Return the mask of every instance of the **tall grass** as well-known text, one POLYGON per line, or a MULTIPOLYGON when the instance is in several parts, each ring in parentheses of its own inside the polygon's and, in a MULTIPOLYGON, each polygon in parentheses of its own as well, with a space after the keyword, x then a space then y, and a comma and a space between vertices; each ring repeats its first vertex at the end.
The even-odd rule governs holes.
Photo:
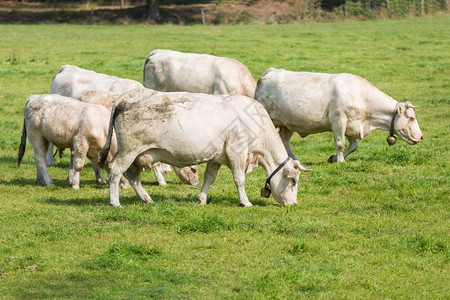
POLYGON ((354 23, 282 25, 216 26, 143 26, 0 25, 0 240, 0 294, 2 298, 190 298, 270 298, 291 299, 314 298, 389 298, 444 299, 450 297, 449 283, 449 150, 450 108, 449 87, 450 59, 448 30, 450 17, 354 23), (156 47, 233 57, 247 65, 256 79, 269 67, 318 72, 350 72, 364 77, 399 101, 409 100, 420 108, 415 111, 425 139, 423 143, 412 147, 401 141, 391 148, 386 143, 387 132, 375 132, 362 141, 357 152, 349 156, 346 163, 329 165, 325 161, 335 150, 329 133, 293 139, 294 151, 313 172, 301 174, 297 207, 279 207, 273 199, 261 199, 258 194, 267 177, 261 168, 247 175, 246 190, 254 208, 240 209, 230 171, 223 167, 211 188, 208 206, 199 206, 194 202, 200 188, 183 185, 173 173, 167 176, 168 186, 157 187, 153 174, 144 172, 143 181, 155 204, 142 204, 132 190, 121 191, 121 209, 108 207, 108 188, 96 185, 90 164, 81 173, 81 190, 73 191, 66 180, 67 155, 49 169, 56 185, 49 187, 36 186, 32 150, 28 144, 22 167, 15 167, 22 126, 24 101, 30 93, 48 93, 51 80, 62 64, 70 64, 140 81, 146 55, 156 47))

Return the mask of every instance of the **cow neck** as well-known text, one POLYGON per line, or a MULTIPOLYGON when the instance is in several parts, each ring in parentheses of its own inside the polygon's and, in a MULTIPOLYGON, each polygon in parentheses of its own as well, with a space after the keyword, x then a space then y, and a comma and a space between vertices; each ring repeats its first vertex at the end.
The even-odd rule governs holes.
MULTIPOLYGON (((287 151, 283 157, 282 157, 278 155, 274 155, 273 153, 269 151, 264 151, 266 152, 262 153, 260 161, 259 161, 262 167, 264 168, 266 172, 268 177, 276 170, 276 168, 283 164, 283 163, 286 159, 286 157, 288 157, 287 151)), ((283 166, 286 164, 285 162, 283 166)))
POLYGON ((378 129, 383 130, 390 132, 391 131, 393 115, 398 107, 398 102, 392 99, 389 103, 384 103, 384 105, 377 104, 377 106, 368 110, 371 112, 370 118, 372 121, 371 127, 374 129, 378 129))

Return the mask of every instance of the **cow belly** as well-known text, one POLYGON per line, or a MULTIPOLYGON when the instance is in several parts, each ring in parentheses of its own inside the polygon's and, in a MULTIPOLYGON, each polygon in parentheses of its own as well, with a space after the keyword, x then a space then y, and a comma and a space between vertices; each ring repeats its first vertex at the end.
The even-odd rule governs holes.
POLYGON ((137 157, 136 160, 141 166, 145 166, 158 161, 172 165, 180 168, 193 165, 197 165, 209 161, 213 161, 222 164, 228 164, 226 157, 220 152, 215 149, 207 149, 200 153, 195 153, 181 149, 170 149, 172 150, 164 149, 153 148, 144 152, 137 157))

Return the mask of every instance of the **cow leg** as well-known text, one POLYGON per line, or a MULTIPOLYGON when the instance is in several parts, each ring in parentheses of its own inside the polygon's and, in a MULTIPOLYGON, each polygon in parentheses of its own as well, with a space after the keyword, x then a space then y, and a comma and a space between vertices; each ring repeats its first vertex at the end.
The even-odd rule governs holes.
POLYGON ((338 162, 344 162, 345 136, 345 130, 346 118, 341 118, 340 122, 335 123, 332 125, 332 129, 334 140, 335 146, 337 151, 337 155, 332 155, 328 160, 329 163, 338 162))
POLYGON ((291 148, 290 141, 291 138, 293 134, 293 131, 290 130, 286 127, 282 126, 281 128, 280 126, 279 134, 284 145, 286 149, 289 156, 290 157, 293 159, 298 161, 299 160, 293 152, 291 148))
POLYGON ((89 148, 88 142, 86 140, 82 139, 77 139, 77 137, 76 136, 74 140, 73 161, 73 173, 72 188, 75 189, 79 189, 80 173, 82 170, 84 166, 85 162, 85 158, 89 148))
POLYGON ((119 195, 119 184, 123 173, 125 173, 134 161, 137 155, 137 154, 133 153, 129 153, 126 155, 120 155, 118 152, 115 157, 110 161, 109 166, 109 183, 110 205, 118 207, 120 206, 119 195))
POLYGON ((72 184, 74 172, 73 169, 73 152, 74 151, 70 150, 70 158, 69 169, 67 178, 70 184, 71 182, 72 184))
POLYGON ((48 148, 48 142, 41 136, 30 138, 30 143, 32 144, 34 157, 35 160, 37 177, 36 177, 38 185, 48 186, 53 184, 52 180, 48 173, 46 159, 46 155, 48 148))
POLYGON ((151 198, 144 188, 143 189, 142 183, 140 179, 141 168, 137 166, 133 163, 124 174, 124 175, 131 185, 141 200, 146 203, 151 203, 153 202, 151 198))
POLYGON ((357 149, 359 143, 359 139, 358 139, 347 137, 349 144, 347 148, 344 152, 344 158, 346 158, 346 157, 357 149))
POLYGON ((99 165, 98 162, 98 158, 96 157, 89 157, 90 161, 91 160, 95 175, 97 183, 104 185, 108 184, 107 183, 103 176, 102 170, 99 165))
POLYGON ((198 197, 197 196, 197 200, 200 204, 205 205, 206 203, 208 190, 210 185, 215 181, 216 177, 221 165, 217 163, 207 163, 206 170, 205 169, 204 179, 201 191, 198 197))
POLYGON ((54 164, 53 151, 53 145, 51 142, 48 147, 48 149, 46 153, 46 161, 48 166, 52 165, 54 164))
POLYGON ((160 164, 158 163, 156 163, 152 165, 152 168, 153 170, 157 181, 160 186, 163 186, 167 184, 162 173, 160 168, 160 164))
POLYGON ((245 186, 245 171, 243 166, 245 166, 245 162, 236 159, 231 161, 231 169, 233 176, 234 181, 237 189, 240 206, 247 207, 251 207, 252 205, 248 199, 248 198, 246 194, 244 186, 245 186))

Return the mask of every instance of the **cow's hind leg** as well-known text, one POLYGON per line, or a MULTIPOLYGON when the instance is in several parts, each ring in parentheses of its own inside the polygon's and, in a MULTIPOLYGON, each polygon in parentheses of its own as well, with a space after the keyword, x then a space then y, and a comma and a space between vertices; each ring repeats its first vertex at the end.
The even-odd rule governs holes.
POLYGON ((357 149, 359 143, 359 139, 358 139, 347 137, 348 141, 349 141, 349 145, 348 146, 344 152, 344 158, 346 158, 346 157, 357 149))
POLYGON ((131 152, 125 155, 118 153, 116 155, 109 164, 109 183, 110 205, 115 206, 120 206, 119 195, 119 184, 122 177, 123 173, 125 173, 134 161, 137 155, 137 154, 131 152))
POLYGON ((30 138, 29 135, 30 143, 32 144, 36 167, 37 177, 37 183, 44 186, 52 185, 53 182, 48 172, 46 160, 46 155, 48 148, 48 141, 41 136, 37 136, 30 138))
POLYGON ((144 188, 143 189, 142 183, 140 179, 141 168, 134 163, 133 163, 124 174, 124 175, 128 180, 131 185, 141 200, 146 203, 150 203, 153 202, 151 198, 144 188))
POLYGON ((206 203, 208 190, 210 185, 215 181, 216 177, 221 165, 217 163, 207 163, 206 170, 205 169, 204 179, 201 191, 198 197, 197 196, 197 200, 200 204, 205 205, 206 203))
POLYGON ((337 151, 337 155, 332 155, 328 160, 329 163, 338 162, 344 162, 345 137, 346 123, 346 119, 344 118, 339 118, 342 119, 338 122, 332 125, 332 129, 334 140, 335 146, 337 151))
POLYGON ((293 134, 293 132, 286 127, 282 126, 281 125, 279 132, 280 137, 286 149, 289 156, 290 157, 295 160, 299 160, 293 152, 292 148, 291 147, 290 140, 293 134))

